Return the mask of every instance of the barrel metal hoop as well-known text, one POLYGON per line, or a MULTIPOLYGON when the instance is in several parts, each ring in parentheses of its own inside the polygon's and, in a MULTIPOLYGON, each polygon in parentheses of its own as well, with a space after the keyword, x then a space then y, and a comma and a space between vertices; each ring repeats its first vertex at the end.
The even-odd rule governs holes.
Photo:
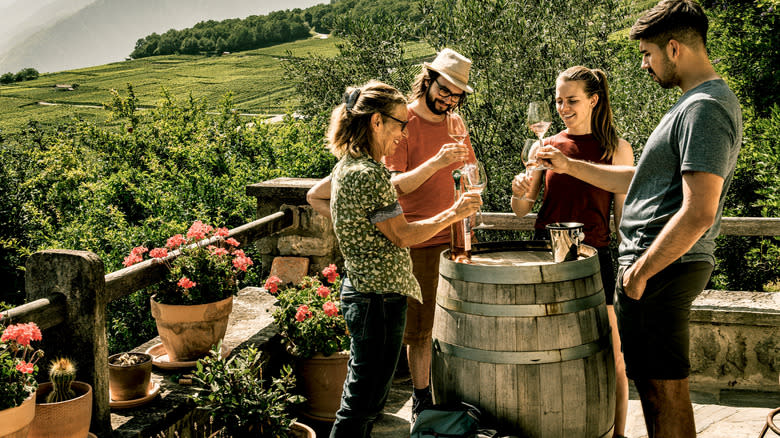
POLYGON ((585 297, 559 302, 553 302, 541 304, 490 304, 478 303, 456 300, 439 294, 436 299, 439 306, 446 310, 473 315, 507 317, 539 317, 572 313, 596 307, 605 302, 605 295, 602 288, 596 293, 585 297))
POLYGON ((483 363, 529 365, 560 362, 581 359, 592 356, 602 350, 609 349, 611 340, 610 333, 608 332, 595 341, 568 348, 548 350, 515 352, 507 351, 491 351, 454 345, 435 338, 433 340, 434 349, 439 352, 464 359, 483 363))
POLYGON ((573 279, 588 277, 599 272, 598 257, 592 256, 574 261, 561 263, 515 266, 498 266, 458 263, 448 259, 446 250, 440 257, 440 275, 445 278, 453 279, 476 283, 493 284, 506 284, 521 285, 569 281, 573 279))

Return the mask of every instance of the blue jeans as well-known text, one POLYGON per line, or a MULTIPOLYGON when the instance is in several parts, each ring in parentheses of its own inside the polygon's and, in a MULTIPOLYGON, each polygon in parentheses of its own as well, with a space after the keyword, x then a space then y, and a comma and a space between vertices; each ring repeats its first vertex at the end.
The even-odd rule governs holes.
POLYGON ((402 340, 406 319, 407 300, 405 295, 393 293, 361 293, 353 288, 349 279, 345 278, 342 284, 341 297, 341 306, 351 338, 348 372, 344 385, 340 408, 336 414, 336 419, 331 430, 330 438, 360 438, 369 437, 374 422, 381 412, 387 400, 395 369, 401 350, 402 340))

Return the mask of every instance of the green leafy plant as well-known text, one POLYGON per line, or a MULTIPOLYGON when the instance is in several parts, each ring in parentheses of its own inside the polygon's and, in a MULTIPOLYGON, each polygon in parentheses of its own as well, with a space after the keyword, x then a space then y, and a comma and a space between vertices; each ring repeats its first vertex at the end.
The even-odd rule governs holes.
POLYGON ((282 336, 289 342, 292 353, 300 357, 309 358, 318 353, 328 355, 349 349, 349 338, 345 320, 340 308, 338 293, 341 282, 336 266, 331 264, 322 271, 325 283, 317 277, 305 277, 296 285, 279 290, 281 280, 274 276, 269 277, 265 284, 265 289, 278 296, 277 308, 272 315, 281 332, 282 336))
POLYGON ((295 386, 295 377, 290 366, 283 367, 280 376, 269 381, 262 376, 262 353, 253 345, 244 348, 236 355, 228 359, 221 357, 221 343, 209 352, 209 356, 198 361, 193 377, 194 382, 198 385, 200 391, 192 397, 197 405, 210 409, 214 418, 223 425, 228 436, 250 436, 287 437, 290 429, 295 420, 289 413, 292 406, 303 401, 302 396, 290 394, 295 386))
POLYGON ((240 243, 235 238, 228 238, 228 228, 215 228, 200 221, 195 221, 184 236, 178 233, 168 239, 165 247, 149 250, 145 246, 134 247, 122 263, 127 267, 143 261, 143 255, 147 253, 157 263, 165 263, 169 273, 164 281, 153 287, 156 292, 155 301, 162 304, 185 305, 203 304, 218 301, 238 293, 238 277, 245 272, 254 262, 238 247, 240 243), (179 252, 178 257, 174 254, 169 254, 169 250, 179 252), (221 247, 215 243, 225 243, 221 247))
POLYGON ((41 331, 34 322, 10 325, 6 327, 0 326, 3 330, 0 339, 0 410, 19 406, 38 387, 34 377, 38 370, 37 362, 43 355, 43 351, 34 349, 31 345, 31 341, 38 341, 42 340, 41 331))

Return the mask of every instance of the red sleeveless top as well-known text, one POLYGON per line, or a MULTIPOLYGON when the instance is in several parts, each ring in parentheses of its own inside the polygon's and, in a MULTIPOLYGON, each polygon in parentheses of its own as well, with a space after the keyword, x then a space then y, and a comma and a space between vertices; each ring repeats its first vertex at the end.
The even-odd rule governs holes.
MULTIPOLYGON (((585 233, 584 243, 598 248, 608 246, 610 239, 609 219, 613 194, 571 176, 546 170, 543 201, 535 225, 535 229, 545 229, 545 225, 555 222, 580 222, 584 224, 583 232, 585 233)), ((604 150, 592 134, 580 135, 572 135, 561 132, 545 140, 543 144, 553 146, 560 150, 568 157, 601 164, 611 164, 611 160, 602 159, 604 150)))

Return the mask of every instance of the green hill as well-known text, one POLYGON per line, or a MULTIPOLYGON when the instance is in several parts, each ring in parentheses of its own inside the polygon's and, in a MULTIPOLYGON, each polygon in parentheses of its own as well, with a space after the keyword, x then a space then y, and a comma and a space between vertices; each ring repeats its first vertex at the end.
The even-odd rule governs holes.
MULTIPOLYGON (((176 99, 186 99, 191 92, 194 98, 204 98, 209 108, 214 108, 227 92, 232 92, 236 110, 242 113, 270 115, 284 113, 294 101, 294 92, 281 64, 290 52, 295 57, 305 56, 309 53, 333 57, 337 52, 334 38, 313 38, 255 50, 210 57, 194 55, 159 56, 43 75, 35 80, 0 86, 0 128, 5 132, 14 132, 24 128, 30 120, 36 120, 46 125, 51 125, 77 117, 104 123, 108 114, 98 106, 110 100, 109 90, 115 89, 124 94, 127 83, 131 83, 141 106, 152 106, 159 100, 164 86, 176 99), (57 88, 57 85, 79 85, 72 92, 57 88)), ((432 56, 435 52, 425 43, 413 43, 408 49, 412 57, 432 56)))

